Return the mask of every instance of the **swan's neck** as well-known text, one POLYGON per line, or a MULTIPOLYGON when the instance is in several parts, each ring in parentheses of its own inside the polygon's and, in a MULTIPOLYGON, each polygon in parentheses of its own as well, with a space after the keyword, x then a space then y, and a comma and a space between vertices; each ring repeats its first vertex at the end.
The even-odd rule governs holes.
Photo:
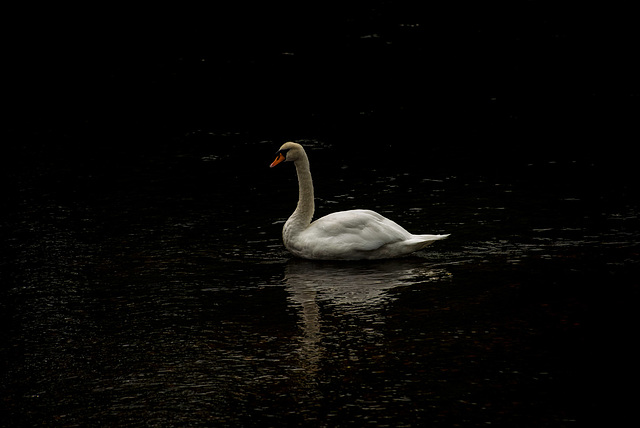
POLYGON ((296 161, 295 164, 298 178, 299 190, 299 199, 296 209, 289 219, 292 224, 295 224, 296 228, 304 229, 310 224, 314 213, 314 193, 312 179, 309 166, 308 158, 305 156, 301 159, 296 161))

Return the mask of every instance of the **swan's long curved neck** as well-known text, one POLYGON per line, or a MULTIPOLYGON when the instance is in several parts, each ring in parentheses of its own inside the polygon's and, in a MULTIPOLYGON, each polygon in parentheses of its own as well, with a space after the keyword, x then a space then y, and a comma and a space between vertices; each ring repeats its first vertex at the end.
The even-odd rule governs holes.
POLYGON ((314 213, 314 192, 308 159, 306 155, 301 159, 295 161, 295 164, 298 178, 299 188, 299 198, 296 210, 295 210, 289 220, 296 223, 298 227, 306 228, 310 223, 314 213))

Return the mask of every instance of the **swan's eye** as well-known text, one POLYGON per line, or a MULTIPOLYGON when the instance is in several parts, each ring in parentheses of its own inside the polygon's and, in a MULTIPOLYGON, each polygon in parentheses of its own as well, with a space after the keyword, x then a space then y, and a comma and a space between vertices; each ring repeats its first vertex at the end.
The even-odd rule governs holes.
POLYGON ((281 154, 285 159, 287 152, 291 149, 283 149, 278 151, 277 150, 276 155, 280 155, 281 154))

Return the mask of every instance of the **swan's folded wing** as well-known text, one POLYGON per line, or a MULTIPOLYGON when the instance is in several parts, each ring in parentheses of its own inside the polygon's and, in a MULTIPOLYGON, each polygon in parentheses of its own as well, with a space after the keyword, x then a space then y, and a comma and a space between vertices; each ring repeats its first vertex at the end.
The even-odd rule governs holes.
POLYGON ((307 243, 325 251, 334 251, 338 252, 349 251, 373 251, 385 245, 408 239, 411 235, 401 226, 377 213, 367 210, 353 210, 333 213, 319 219, 312 223, 304 233, 307 243))

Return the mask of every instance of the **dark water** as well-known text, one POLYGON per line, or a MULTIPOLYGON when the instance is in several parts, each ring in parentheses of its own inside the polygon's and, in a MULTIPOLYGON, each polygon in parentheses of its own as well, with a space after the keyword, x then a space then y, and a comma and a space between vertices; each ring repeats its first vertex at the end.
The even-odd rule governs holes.
POLYGON ((315 173, 320 214, 353 206, 375 208, 414 231, 452 234, 451 238, 407 259, 354 263, 311 262, 290 258, 280 243, 280 227, 294 206, 297 193, 293 168, 268 169, 275 142, 255 142, 227 136, 229 155, 178 151, 122 166, 94 177, 67 175, 52 184, 46 176, 25 183, 2 225, 11 256, 3 261, 4 372, 3 377, 3 417, 8 425, 182 425, 237 426, 245 425, 390 426, 444 425, 574 426, 587 418, 599 399, 593 346, 610 334, 626 336, 625 318, 607 320, 614 306, 624 312, 629 297, 637 297, 638 249, 638 210, 627 196, 628 186, 592 192, 595 187, 555 181, 568 170, 575 183, 597 180, 598 166, 579 162, 523 164, 519 173, 503 177, 473 174, 455 175, 370 161, 367 167, 357 156, 345 155, 328 142, 306 141, 315 173), (245 165, 238 165, 238 153, 249 153, 245 165))
POLYGON ((632 31, 600 33, 570 18, 574 12, 527 2, 514 21, 502 20, 502 9, 430 10, 430 14, 414 14, 401 3, 374 2, 370 5, 313 11, 311 21, 262 20, 223 25, 225 15, 171 20, 133 40, 131 28, 85 21, 40 35, 17 61, 26 80, 2 163, 5 192, 1 205, 0 313, 2 318, 0 416, 1 426, 445 426, 572 427, 603 420, 604 427, 634 405, 636 313, 638 296, 640 225, 635 155, 628 150, 637 142, 637 79, 622 43, 632 31), (281 245, 281 228, 297 202, 296 176, 290 164, 268 169, 275 150, 288 139, 307 146, 316 188, 317 216, 352 208, 374 209, 415 233, 451 233, 451 237, 409 258, 379 262, 321 263, 293 259, 281 245))

